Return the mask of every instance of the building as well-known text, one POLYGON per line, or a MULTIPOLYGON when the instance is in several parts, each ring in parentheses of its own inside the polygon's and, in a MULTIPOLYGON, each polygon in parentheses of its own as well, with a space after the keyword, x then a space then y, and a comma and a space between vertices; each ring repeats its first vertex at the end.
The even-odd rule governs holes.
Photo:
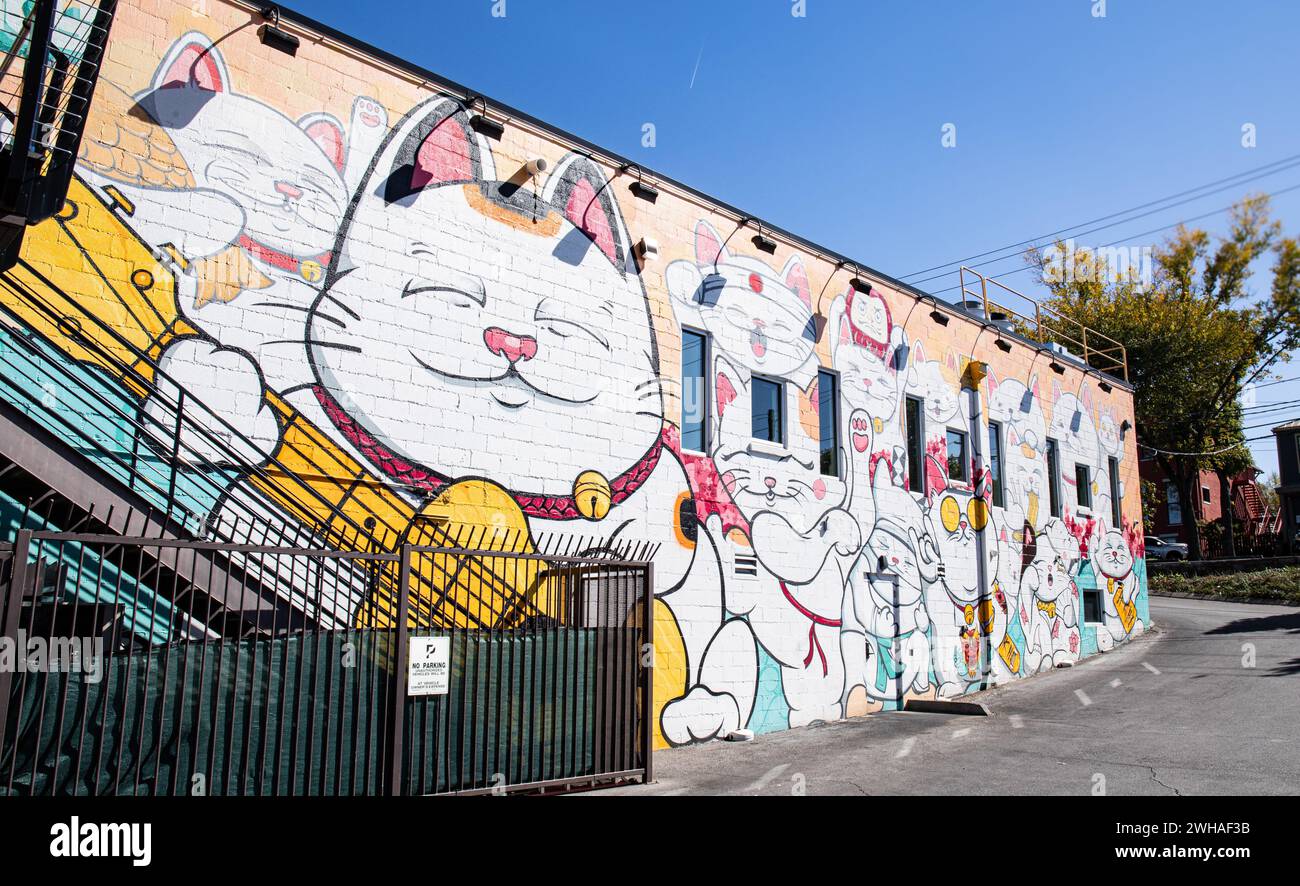
MULTIPOLYGON (((528 543, 541 536, 644 540, 655 546, 653 739, 661 746, 708 740, 742 728, 763 732, 899 707, 908 698, 954 697, 1112 648, 1148 622, 1133 404, 1120 344, 1093 351, 1042 325, 1016 294, 967 274, 968 303, 954 306, 561 131, 283 9, 279 27, 301 41, 292 55, 248 25, 260 5, 222 0, 193 5, 122 0, 65 212, 28 232, 23 263, 1 283, 5 412, 41 439, 56 438, 98 469, 97 482, 122 485, 199 536, 237 544, 265 537, 265 525, 291 526, 332 544, 405 538, 419 519, 431 516, 459 543, 505 528, 528 543)), ((351 576, 278 574, 249 554, 245 565, 289 607, 301 607, 302 582, 335 582, 343 591, 298 616, 341 627, 360 625, 369 587, 351 576)), ((479 616, 451 613, 438 576, 411 597, 411 624, 424 631, 508 631, 519 625, 474 581, 459 587, 479 616)), ((186 639, 188 614, 146 622, 137 616, 157 608, 143 583, 127 614, 144 643, 186 639)))
POLYGON ((1277 490, 1280 500, 1284 541, 1289 551, 1294 552, 1300 547, 1296 537, 1300 532, 1300 419, 1275 427, 1273 431, 1277 446, 1280 484, 1277 490))
MULTIPOLYGON (((1153 483, 1156 489, 1155 521, 1146 528, 1147 533, 1171 541, 1189 543, 1190 535, 1189 524, 1193 519, 1208 524, 1221 520, 1224 514, 1223 496, 1219 476, 1211 470, 1201 470, 1197 485, 1197 495, 1185 505, 1178 490, 1154 458, 1142 457, 1139 466, 1141 479, 1153 483)), ((1242 539, 1239 553, 1270 551, 1275 544, 1277 513, 1264 502, 1258 480, 1262 472, 1253 466, 1230 479, 1230 498, 1237 527, 1242 539)), ((1202 537, 1202 556, 1214 556, 1220 553, 1211 543, 1210 539, 1202 537)))

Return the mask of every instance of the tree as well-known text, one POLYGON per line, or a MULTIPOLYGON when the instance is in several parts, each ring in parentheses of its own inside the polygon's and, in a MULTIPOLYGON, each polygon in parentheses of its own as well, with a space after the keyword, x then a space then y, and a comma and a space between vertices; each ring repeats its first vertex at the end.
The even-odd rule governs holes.
MULTIPOLYGON (((1271 220, 1267 196, 1247 197, 1233 209, 1229 232, 1215 244, 1207 232, 1181 227, 1154 255, 1152 280, 1140 280, 1133 269, 1107 269, 1101 259, 1080 250, 1075 265, 1091 266, 1092 274, 1048 274, 1050 266, 1042 251, 1030 250, 1026 260, 1041 271, 1050 293, 1043 304, 1127 346, 1129 381, 1134 388, 1136 434, 1140 445, 1153 454, 1186 503, 1197 500, 1199 471, 1229 465, 1233 452, 1245 449, 1238 398, 1244 385, 1266 373, 1300 343, 1300 241, 1282 236, 1280 224, 1271 220), (1267 294, 1253 300, 1247 289, 1253 263, 1272 255, 1272 284, 1267 294)), ((1188 521, 1190 557, 1200 557, 1200 532, 1193 519, 1188 521)))

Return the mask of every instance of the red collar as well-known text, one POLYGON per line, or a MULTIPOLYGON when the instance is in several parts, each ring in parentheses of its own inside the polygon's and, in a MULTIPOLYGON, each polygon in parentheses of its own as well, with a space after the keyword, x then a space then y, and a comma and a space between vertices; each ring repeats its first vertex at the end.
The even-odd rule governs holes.
POLYGON ((300 259, 259 242, 246 235, 240 235, 238 245, 258 259, 273 266, 292 273, 301 273, 302 264, 307 261, 315 262, 322 269, 328 266, 332 257, 332 252, 326 252, 316 256, 300 259))
MULTIPOLYGON (((361 427, 321 385, 314 385, 312 391, 336 428, 375 466, 388 478, 404 485, 436 493, 453 482, 452 478, 433 469, 412 463, 396 455, 361 427)), ((611 507, 621 504, 641 487, 654 471, 662 452, 665 437, 661 434, 634 465, 610 483, 611 507)), ((512 491, 511 494, 525 515, 546 519, 563 520, 580 519, 581 515, 572 495, 558 496, 512 491)))

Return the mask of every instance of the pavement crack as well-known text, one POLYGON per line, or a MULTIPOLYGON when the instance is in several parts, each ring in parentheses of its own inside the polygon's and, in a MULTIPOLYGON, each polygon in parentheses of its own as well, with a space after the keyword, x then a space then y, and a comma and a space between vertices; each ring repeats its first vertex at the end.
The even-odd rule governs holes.
POLYGON ((1152 781, 1172 791, 1174 795, 1180 797, 1184 796, 1179 789, 1161 780, 1158 776, 1155 767, 1149 766, 1147 767, 1150 771, 1152 781))

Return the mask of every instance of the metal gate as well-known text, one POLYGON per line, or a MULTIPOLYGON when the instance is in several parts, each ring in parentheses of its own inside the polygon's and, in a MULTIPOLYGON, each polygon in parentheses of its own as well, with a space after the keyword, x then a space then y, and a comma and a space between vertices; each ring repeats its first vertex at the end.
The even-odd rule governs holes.
POLYGON ((454 546, 407 544, 376 552, 22 529, 0 549, 0 795, 319 795, 541 792, 651 777, 652 552, 647 546, 601 545, 570 538, 546 544, 454 546), (440 638, 442 685, 428 695, 408 695, 409 650, 425 638, 440 638), (500 588, 520 589, 506 599, 500 588))

